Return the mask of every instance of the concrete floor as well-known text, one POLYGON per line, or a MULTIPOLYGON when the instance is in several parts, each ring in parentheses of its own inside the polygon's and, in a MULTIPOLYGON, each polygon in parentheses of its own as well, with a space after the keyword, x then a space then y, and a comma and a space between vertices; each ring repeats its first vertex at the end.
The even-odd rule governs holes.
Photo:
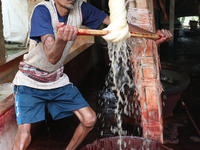
MULTIPOLYGON (((200 59, 200 36, 199 31, 193 32, 187 31, 178 38, 173 47, 168 47, 168 44, 163 44, 160 49, 160 54, 161 62, 170 63, 174 65, 176 69, 187 74, 190 77, 191 81, 188 88, 184 91, 173 112, 171 115, 164 119, 164 145, 175 150, 200 150, 200 136, 195 129, 194 125, 189 118, 184 108, 181 103, 181 99, 184 101, 192 118, 196 125, 196 126, 200 128, 200 113, 199 109, 200 105, 200 59)), ((97 115, 104 114, 103 121, 100 116, 94 129, 92 130, 78 149, 87 144, 92 142, 97 139, 104 137, 116 136, 110 132, 109 127, 115 124, 114 117, 112 109, 106 113, 101 111, 104 110, 99 102, 99 92, 103 89, 105 81, 105 77, 107 73, 107 69, 103 66, 97 66, 88 76, 83 82, 83 83, 78 86, 83 95, 97 113, 97 115), (105 132, 102 136, 102 129, 105 132)), ((78 123, 78 121, 74 116, 56 121, 52 121, 51 117, 47 114, 47 119, 40 124, 40 128, 33 132, 33 137, 32 142, 27 150, 64 150, 72 135, 75 128, 78 123)), ((137 132, 139 126, 135 125, 131 125, 130 123, 124 123, 123 127, 127 129, 127 135, 142 136, 141 132, 137 132)))

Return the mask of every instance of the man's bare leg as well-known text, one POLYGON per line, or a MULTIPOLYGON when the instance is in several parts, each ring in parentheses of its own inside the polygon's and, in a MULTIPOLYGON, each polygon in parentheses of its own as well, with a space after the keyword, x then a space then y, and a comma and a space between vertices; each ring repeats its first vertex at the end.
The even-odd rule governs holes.
POLYGON ((18 125, 18 129, 17 133, 15 137, 14 145, 13 146, 13 150, 26 150, 26 149, 30 143, 31 141, 31 136, 30 132, 31 128, 31 124, 20 124, 22 125, 18 125))
POLYGON ((86 107, 75 111, 74 112, 79 119, 80 121, 80 123, 76 129, 72 138, 66 149, 67 150, 75 150, 78 146, 84 139, 88 133, 92 130, 96 122, 96 114, 90 107, 86 107))

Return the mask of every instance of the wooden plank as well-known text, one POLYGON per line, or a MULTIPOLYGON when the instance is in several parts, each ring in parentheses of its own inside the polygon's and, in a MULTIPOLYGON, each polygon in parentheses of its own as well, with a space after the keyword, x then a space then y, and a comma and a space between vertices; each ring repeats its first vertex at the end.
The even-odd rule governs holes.
MULTIPOLYGON (((138 94, 138 99, 140 100, 142 116, 143 137, 155 140, 162 143, 163 141, 163 122, 162 117, 161 94, 160 74, 159 65, 159 58, 158 53, 157 46, 154 41, 150 40, 143 39, 143 42, 138 42, 137 45, 133 45, 133 49, 135 53, 135 57, 131 59, 135 63, 140 64, 140 66, 137 66, 138 68, 135 73, 133 73, 135 80, 136 78, 135 84, 140 84, 136 90, 138 94)), ((153 0, 137 0, 130 3, 129 7, 137 8, 137 17, 132 17, 133 19, 131 23, 135 24, 149 31, 155 31, 155 23, 153 7, 153 0)))
POLYGON ((4 41, 3 30, 2 15, 2 6, 0 1, 0 65, 4 64, 6 60, 5 56, 6 58, 6 51, 4 41))
MULTIPOLYGON (((172 34, 173 36, 174 34, 174 27, 175 13, 175 0, 170 0, 170 7, 169 22, 169 29, 172 34)), ((174 44, 174 38, 169 42, 169 46, 172 47, 174 44)))

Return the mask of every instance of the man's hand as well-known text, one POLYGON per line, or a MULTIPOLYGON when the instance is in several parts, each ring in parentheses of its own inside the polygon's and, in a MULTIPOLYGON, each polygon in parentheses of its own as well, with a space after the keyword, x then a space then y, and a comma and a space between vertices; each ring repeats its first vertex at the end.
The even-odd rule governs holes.
POLYGON ((57 36, 58 40, 61 40, 65 42, 70 41, 72 41, 76 39, 78 31, 78 28, 74 26, 63 25, 65 24, 63 23, 58 23, 57 28, 58 29, 57 36))
POLYGON ((160 29, 162 30, 157 30, 157 34, 161 36, 161 38, 157 40, 156 41, 157 46, 158 45, 161 44, 165 42, 168 42, 173 39, 171 38, 173 37, 170 31, 165 29, 160 29))

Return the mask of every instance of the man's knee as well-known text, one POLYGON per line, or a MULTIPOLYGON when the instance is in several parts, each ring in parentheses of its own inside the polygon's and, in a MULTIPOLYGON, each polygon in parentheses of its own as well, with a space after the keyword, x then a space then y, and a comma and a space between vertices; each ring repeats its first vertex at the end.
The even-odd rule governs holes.
POLYGON ((30 143, 31 139, 31 135, 30 132, 23 132, 25 133, 21 133, 20 137, 22 140, 23 141, 29 141, 30 143))
POLYGON ((19 136, 23 139, 30 139, 31 137, 31 133, 30 135, 31 129, 31 125, 29 124, 21 124, 23 125, 19 125, 18 128, 17 134, 19 134, 16 136, 19 136))
POLYGON ((13 150, 25 150, 27 148, 31 141, 31 135, 27 133, 23 133, 21 134, 16 136, 15 138, 15 142, 13 146, 13 150))
POLYGON ((26 126, 22 125, 19 125, 17 133, 15 137, 14 145, 13 146, 13 150, 25 150, 27 148, 31 141, 30 127, 25 125, 26 126))
POLYGON ((88 127, 89 128, 93 128, 93 127, 95 124, 97 119, 96 114, 95 112, 91 112, 93 113, 88 113, 84 120, 83 121, 84 126, 88 127))

